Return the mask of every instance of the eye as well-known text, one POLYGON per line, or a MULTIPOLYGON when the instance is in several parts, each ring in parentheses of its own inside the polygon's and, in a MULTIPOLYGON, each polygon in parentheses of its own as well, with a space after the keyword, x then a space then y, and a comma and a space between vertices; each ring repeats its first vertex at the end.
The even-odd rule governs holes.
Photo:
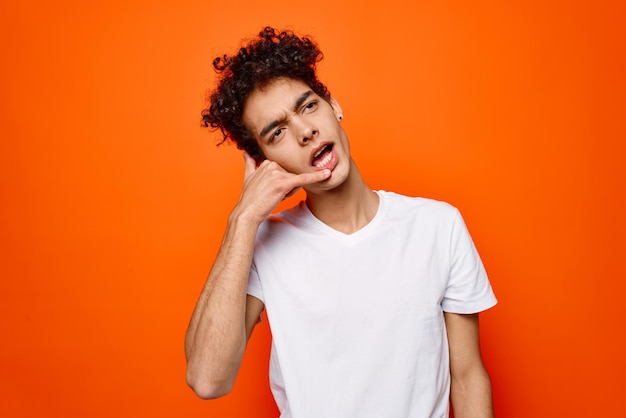
POLYGON ((272 133, 268 139, 269 144, 270 143, 274 142, 274 140, 280 137, 284 129, 285 128, 278 128, 272 133))
POLYGON ((318 105, 318 101, 317 100, 313 100, 310 102, 306 103, 303 109, 305 112, 314 110, 317 106, 318 105))

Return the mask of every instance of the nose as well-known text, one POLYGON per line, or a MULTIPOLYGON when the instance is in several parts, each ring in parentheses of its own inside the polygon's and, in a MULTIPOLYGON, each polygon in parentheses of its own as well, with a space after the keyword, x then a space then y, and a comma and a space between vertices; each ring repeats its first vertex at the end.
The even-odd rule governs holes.
POLYGON ((311 140, 315 138, 319 133, 319 131, 314 127, 310 124, 304 124, 302 128, 301 133, 299 136, 299 141, 301 145, 305 145, 311 140))

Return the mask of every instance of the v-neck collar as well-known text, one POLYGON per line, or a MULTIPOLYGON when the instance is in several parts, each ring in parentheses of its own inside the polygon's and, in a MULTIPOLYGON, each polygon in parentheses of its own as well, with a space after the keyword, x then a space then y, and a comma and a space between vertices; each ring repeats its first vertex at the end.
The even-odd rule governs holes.
POLYGON ((373 218, 362 228, 352 233, 347 234, 337 230, 329 226, 320 220, 313 214, 304 201, 301 201, 297 207, 302 216, 301 219, 306 226, 317 233, 325 235, 348 244, 360 241, 371 233, 381 221, 386 207, 385 193, 380 191, 375 191, 379 198, 378 208, 373 218))

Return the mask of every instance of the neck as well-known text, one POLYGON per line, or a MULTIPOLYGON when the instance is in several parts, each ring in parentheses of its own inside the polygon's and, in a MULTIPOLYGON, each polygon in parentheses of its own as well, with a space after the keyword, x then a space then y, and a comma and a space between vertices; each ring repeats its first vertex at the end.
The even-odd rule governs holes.
POLYGON ((347 234, 355 232, 367 225, 373 218, 377 212, 379 203, 377 194, 366 185, 354 162, 352 160, 350 174, 344 183, 335 189, 315 194, 307 193, 306 203, 314 216, 332 228, 347 234))

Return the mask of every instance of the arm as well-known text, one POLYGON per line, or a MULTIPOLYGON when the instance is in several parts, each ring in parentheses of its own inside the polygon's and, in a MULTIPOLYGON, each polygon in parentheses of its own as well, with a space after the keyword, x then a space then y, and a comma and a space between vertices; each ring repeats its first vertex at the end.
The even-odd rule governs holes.
POLYGON ((445 312, 445 319, 449 343, 451 380, 451 400, 455 418, 492 418, 494 414, 493 410, 490 379, 482 361, 479 342, 479 327, 478 314, 466 315, 449 313, 445 312))
POLYGON ((187 362, 187 381, 199 398, 210 399, 224 395, 231 390, 242 359, 247 342, 264 307, 261 301, 246 294, 256 235, 259 225, 288 194, 300 186, 321 181, 330 176, 328 170, 296 175, 287 172, 277 164, 266 160, 256 168, 253 158, 244 153, 245 163, 244 185, 240 199, 229 217, 227 228, 219 251, 192 315, 185 339, 185 351, 187 362))

